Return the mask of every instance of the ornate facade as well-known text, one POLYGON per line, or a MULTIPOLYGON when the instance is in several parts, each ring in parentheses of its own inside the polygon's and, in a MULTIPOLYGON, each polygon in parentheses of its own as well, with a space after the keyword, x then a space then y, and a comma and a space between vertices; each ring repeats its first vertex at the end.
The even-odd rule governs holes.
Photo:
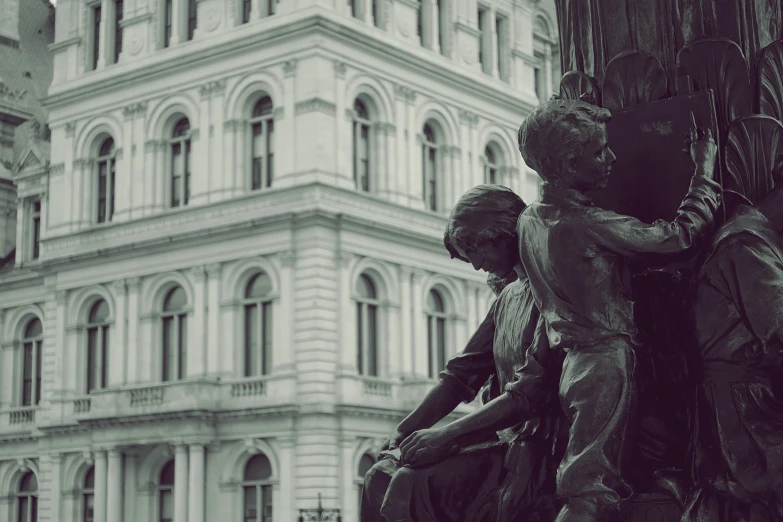
POLYGON ((461 193, 480 182, 510 185, 529 201, 537 196, 537 179, 516 154, 516 128, 539 97, 549 97, 558 76, 554 16, 530 1, 382 0, 327 1, 297 0, 57 0, 53 44, 53 78, 45 101, 51 145, 32 145, 17 157, 12 175, 16 186, 16 247, 0 271, 1 405, 0 521, 109 521, 295 520, 299 509, 315 507, 320 492, 325 506, 341 508, 345 522, 358 521, 359 486, 371 452, 427 390, 446 359, 461 348, 492 303, 483 276, 447 258, 441 242, 448 211, 461 193))

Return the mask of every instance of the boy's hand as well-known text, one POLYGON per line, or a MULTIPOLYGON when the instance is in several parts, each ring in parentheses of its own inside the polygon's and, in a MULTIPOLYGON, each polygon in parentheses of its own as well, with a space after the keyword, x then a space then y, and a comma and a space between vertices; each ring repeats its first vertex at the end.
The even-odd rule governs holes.
POLYGON ((704 167, 704 174, 711 178, 713 173, 717 150, 717 146, 713 138, 711 129, 702 130, 697 127, 693 113, 691 111, 691 127, 688 132, 686 143, 689 149, 690 155, 695 164, 700 167, 704 167))

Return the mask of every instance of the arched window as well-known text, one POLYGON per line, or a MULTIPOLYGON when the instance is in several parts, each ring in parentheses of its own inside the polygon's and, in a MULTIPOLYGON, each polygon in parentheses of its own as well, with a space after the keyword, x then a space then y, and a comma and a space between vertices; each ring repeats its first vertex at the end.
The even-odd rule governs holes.
POLYGON ((108 365, 109 327, 108 321, 109 315, 109 307, 105 300, 101 299, 93 305, 89 312, 87 328, 87 374, 86 391, 89 393, 96 389, 106 388, 107 384, 108 365))
POLYGON ((274 139, 274 119, 272 99, 268 96, 264 96, 254 106, 250 122, 251 138, 252 169, 251 188, 253 190, 271 186, 273 177, 274 139))
POLYGON ((43 331, 41 321, 37 318, 33 318, 28 322, 24 332, 22 360, 22 377, 21 402, 22 406, 39 405, 41 396, 42 343, 43 341, 43 331))
POLYGON ((436 136, 432 127, 429 123, 424 125, 423 134, 422 157, 423 189, 423 196, 426 206, 429 210, 438 211, 438 201, 437 197, 438 187, 438 172, 440 167, 438 153, 438 144, 436 140, 436 136))
POLYGON ((17 522, 36 522, 38 509, 38 485, 36 476, 32 471, 28 471, 20 481, 17 496, 17 522))
POLYGON ((370 454, 366 453, 360 459, 356 481, 358 489, 358 512, 361 513, 361 504, 363 492, 364 479, 368 471, 375 465, 376 461, 370 454))
POLYGON ((171 207, 177 207, 188 205, 190 191, 191 155, 190 124, 188 118, 183 118, 178 121, 174 127, 170 141, 171 163, 171 207))
POLYGON ((97 219, 97 223, 103 223, 111 221, 114 212, 115 190, 116 160, 114 140, 110 137, 104 140, 99 150, 97 161, 97 219))
POLYGON ((164 301, 162 320, 163 345, 162 378, 164 382, 182 379, 186 375, 187 353, 187 314, 185 310, 187 303, 187 297, 182 287, 176 286, 168 292, 164 301))
POLYGON ((484 165, 485 177, 485 183, 490 184, 494 184, 498 183, 498 169, 497 158, 492 146, 488 145, 485 149, 485 160, 484 165))
POLYGON ((354 103, 353 144, 354 142, 353 161, 353 174, 357 189, 367 192, 370 192, 371 149, 371 126, 370 115, 364 102, 357 98, 354 103))
POLYGON ((175 475, 175 464, 174 460, 170 460, 163 468, 160 474, 158 488, 159 522, 172 522, 174 518, 174 497, 175 475))
POLYGON ((271 374, 272 324, 272 302, 270 296, 272 289, 271 278, 264 272, 257 274, 250 279, 245 289, 244 300, 245 341, 244 376, 249 377, 271 374))
POLYGON ((82 488, 82 522, 93 522, 94 518, 94 467, 91 467, 85 476, 82 488))
POLYGON ((430 378, 437 378, 439 372, 443 370, 445 366, 446 340, 446 321, 447 317, 443 298, 437 290, 432 289, 429 293, 426 306, 428 345, 428 360, 429 374, 430 378))
POLYGON ((258 454, 251 458, 246 464, 243 483, 243 500, 244 522, 272 522, 272 488, 270 482, 272 474, 270 460, 264 454, 258 454))
POLYGON ((356 284, 357 306, 357 368, 359 375, 378 376, 378 299, 374 283, 369 276, 362 274, 358 279, 356 284))

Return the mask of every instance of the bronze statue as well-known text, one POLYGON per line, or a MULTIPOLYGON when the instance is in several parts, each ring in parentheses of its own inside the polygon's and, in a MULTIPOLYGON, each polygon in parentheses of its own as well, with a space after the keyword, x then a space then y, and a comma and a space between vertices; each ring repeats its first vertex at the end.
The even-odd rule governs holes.
POLYGON ((719 204, 719 187, 712 179, 716 147, 709 129, 700 140, 694 125, 689 137, 691 156, 696 166, 690 188, 673 222, 660 221, 650 224, 595 207, 584 192, 606 186, 615 157, 609 146, 605 123, 611 118, 610 111, 577 100, 555 100, 536 107, 519 129, 519 147, 524 159, 544 180, 540 202, 531 205, 522 213, 518 226, 520 256, 529 279, 532 293, 546 323, 550 349, 565 352, 559 390, 562 407, 571 427, 565 456, 557 472, 557 495, 568 500, 557 518, 558 522, 607 521, 618 517, 621 504, 633 494, 621 471, 621 461, 635 402, 635 351, 640 345, 633 315, 633 302, 629 282, 629 263, 641 259, 662 262, 694 252, 710 230, 719 204))
POLYGON ((525 205, 511 190, 495 185, 480 185, 463 196, 452 211, 443 241, 451 255, 493 275, 489 282, 501 291, 491 310, 462 353, 449 361, 438 383, 417 409, 402 421, 385 447, 392 450, 399 444, 399 458, 396 463, 387 453, 366 476, 362 507, 362 521, 455 521, 552 520, 556 511, 553 499, 556 444, 560 415, 556 406, 556 373, 545 371, 548 366, 559 367, 559 354, 549 349, 540 316, 531 296, 527 279, 517 253, 516 222, 525 205), (455 408, 460 401, 471 402, 493 373, 495 386, 490 387, 489 401, 476 411, 441 428, 431 428, 455 408))
POLYGON ((783 141, 783 125, 769 117, 750 116, 733 125, 728 135, 742 139, 735 144, 746 151, 736 157, 754 160, 737 165, 730 164, 726 181, 727 203, 733 203, 727 222, 719 229, 708 248, 696 279, 695 290, 689 302, 696 351, 692 375, 699 380, 697 427, 693 434, 695 489, 683 519, 687 522, 771 522, 783 519, 783 403, 779 377, 783 368, 783 194, 783 158, 779 149, 783 141), (765 152, 756 157, 746 152, 765 152))

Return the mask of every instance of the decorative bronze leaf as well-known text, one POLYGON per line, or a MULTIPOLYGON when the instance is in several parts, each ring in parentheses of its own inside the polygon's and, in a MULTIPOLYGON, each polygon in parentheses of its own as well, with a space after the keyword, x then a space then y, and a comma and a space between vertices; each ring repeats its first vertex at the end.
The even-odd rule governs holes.
POLYGON ((608 64, 605 72, 602 88, 603 101, 604 107, 612 111, 630 107, 658 100, 665 97, 668 93, 666 73, 660 61, 652 54, 642 51, 628 51, 615 56, 608 64))
POLYGON ((760 113, 771 116, 779 120, 783 120, 783 42, 777 41, 769 45, 763 50, 758 64, 759 78, 758 108, 760 113))
POLYGON ((723 182, 724 189, 739 193, 755 204, 765 197, 773 187, 773 171, 783 167, 783 126, 778 120, 766 115, 751 115, 739 119, 732 123, 724 150, 726 169, 723 182))
MULTIPOLYGON (((678 54, 675 72, 676 76, 688 76, 692 82, 693 91, 712 89, 714 93, 720 136, 719 143, 724 140, 730 124, 738 118, 752 113, 752 99, 748 67, 744 55, 737 44, 726 38, 701 38, 686 45, 678 54)), ((683 82, 677 81, 678 94, 682 94, 683 82)))
POLYGON ((569 71, 562 77, 560 85, 560 98, 581 100, 592 104, 600 106, 601 101, 600 94, 597 83, 594 78, 580 71, 569 71))

